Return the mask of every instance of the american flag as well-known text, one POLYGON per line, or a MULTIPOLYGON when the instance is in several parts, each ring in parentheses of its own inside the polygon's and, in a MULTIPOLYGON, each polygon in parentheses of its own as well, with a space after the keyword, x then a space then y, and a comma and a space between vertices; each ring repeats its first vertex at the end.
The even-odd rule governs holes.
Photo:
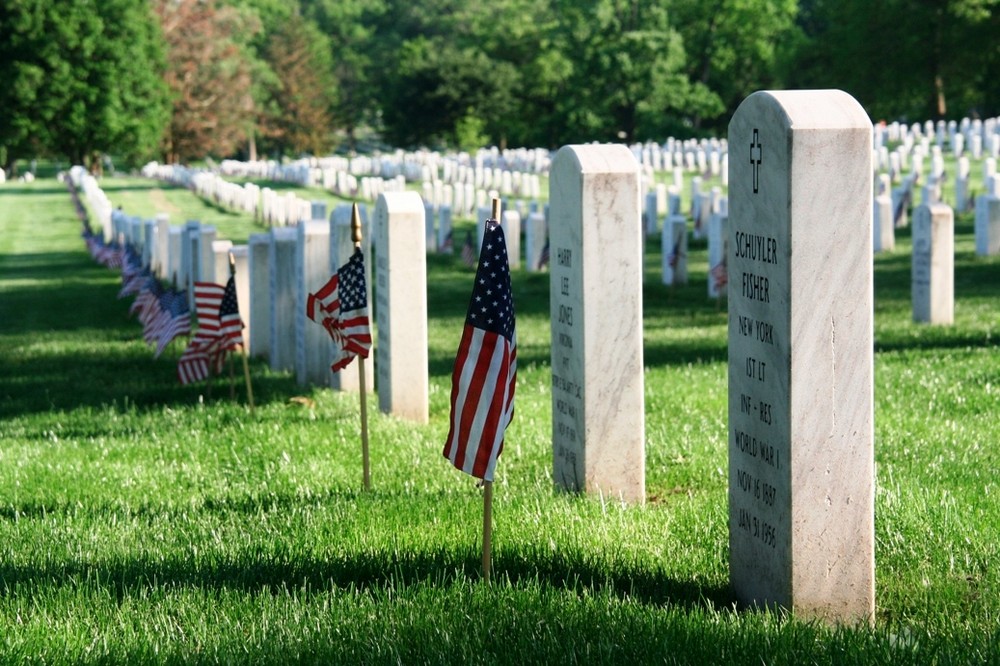
POLYGON ((236 292, 234 276, 230 275, 226 285, 219 310, 219 338, 216 351, 220 353, 243 345, 242 330, 244 326, 240 316, 236 292))
POLYGON ((680 250, 681 240, 677 239, 674 244, 672 249, 668 257, 668 263, 671 269, 676 270, 681 253, 680 250))
POLYGON ((470 268, 476 266, 476 255, 471 232, 467 232, 466 240, 463 246, 461 255, 464 263, 470 268))
MULTIPOLYGON (((197 321, 198 328, 181 357, 178 367, 178 376, 182 384, 207 378, 210 370, 221 371, 226 352, 242 342, 242 323, 239 318, 238 310, 222 313, 228 287, 233 282, 231 277, 226 287, 215 283, 197 281, 194 286, 197 321), (225 322, 221 319, 224 313, 227 318, 225 322), (235 339, 231 332, 236 328, 235 339)), ((235 303, 235 286, 231 292, 235 303)))
POLYGON ((549 240, 547 239, 541 251, 538 263, 537 269, 541 270, 549 265, 550 259, 550 247, 549 240))
POLYGON ((721 261, 711 268, 710 272, 715 290, 721 294, 728 282, 727 266, 725 256, 721 261))
POLYGON ((453 230, 449 229, 448 233, 442 243, 440 250, 441 253, 449 254, 453 254, 453 230))
POLYGON ((141 257, 130 247, 126 247, 124 254, 124 260, 122 266, 122 286, 118 294, 119 299, 123 298, 127 296, 137 294, 144 285, 146 278, 150 275, 149 271, 143 268, 141 264, 141 257))
POLYGON ((169 290, 163 293, 159 299, 160 314, 153 326, 151 334, 151 340, 155 340, 157 345, 154 357, 158 358, 173 339, 181 335, 186 335, 190 334, 191 319, 186 290, 182 291, 169 290))
POLYGON ((497 458, 502 450, 505 430, 513 416, 516 373, 516 345, 515 320, 505 236, 497 220, 487 220, 487 229, 477 271, 466 322, 454 366, 452 381, 450 427, 443 453, 455 467, 478 478, 492 482, 497 458))
POLYGON ((322 288, 315 293, 310 293, 306 305, 306 314, 312 320, 324 326, 335 343, 335 357, 330 370, 336 372, 347 366, 355 356, 368 357, 372 342, 368 314, 367 292, 363 252, 357 247, 348 262, 339 269, 322 288))

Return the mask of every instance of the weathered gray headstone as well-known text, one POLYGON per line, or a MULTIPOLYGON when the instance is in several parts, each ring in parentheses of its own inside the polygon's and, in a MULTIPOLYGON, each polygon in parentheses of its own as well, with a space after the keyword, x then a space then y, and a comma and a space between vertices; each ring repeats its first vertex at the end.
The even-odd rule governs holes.
POLYGON ((249 291, 250 301, 248 313, 243 317, 249 328, 245 339, 249 344, 247 351, 254 356, 269 360, 270 354, 270 333, 271 329, 270 318, 271 313, 270 302, 270 253, 271 235, 266 232, 248 236, 248 255, 249 291))
POLYGON ((639 164, 625 145, 564 146, 553 159, 550 175, 550 301, 554 477, 556 485, 567 490, 599 493, 635 502, 645 501, 643 360, 642 351, 642 242, 639 164))
POLYGON ((379 195, 375 209, 376 283, 375 287, 377 338, 375 357, 380 410, 384 412, 426 424, 429 417, 428 323, 427 312, 424 208, 420 196, 414 192, 388 192, 379 195))
POLYGON ((268 261, 270 301, 270 343, 269 362, 272 370, 281 371, 293 371, 295 367, 295 318, 296 312, 295 279, 297 233, 295 227, 272 227, 268 261))
POLYGON ((911 270, 913 318, 915 322, 938 324, 952 324, 954 319, 954 213, 950 207, 942 203, 918 206, 913 212, 912 239, 913 245, 911 270))
POLYGON ((974 231, 976 251, 977 256, 987 256, 1000 254, 1000 198, 992 192, 992 181, 998 177, 994 176, 987 181, 987 193, 980 195, 976 199, 974 222, 974 231))
POLYGON ((785 607, 800 616, 849 623, 874 619, 873 305, 872 224, 872 125, 861 106, 845 92, 826 91, 757 92, 743 101, 729 125, 730 168, 729 327, 729 514, 731 583, 743 604, 785 607))
POLYGON ((542 262, 547 235, 547 229, 544 214, 539 212, 530 212, 525 221, 525 255, 526 267, 529 272, 536 272, 543 269, 542 262))

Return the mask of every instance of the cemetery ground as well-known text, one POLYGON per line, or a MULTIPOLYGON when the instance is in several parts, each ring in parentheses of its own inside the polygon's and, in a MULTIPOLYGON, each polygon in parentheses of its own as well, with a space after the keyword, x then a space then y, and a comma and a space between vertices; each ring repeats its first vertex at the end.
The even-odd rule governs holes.
MULTIPOLYGON (((1000 397, 1000 260, 975 257, 971 214, 956 215, 955 326, 935 327, 911 323, 909 229, 898 230, 896 251, 875 257, 876 617, 872 627, 830 627, 777 614, 735 609, 728 588, 726 306, 706 297, 706 248, 691 244, 689 286, 661 286, 658 238, 647 241, 644 304, 647 502, 640 506, 553 490, 547 275, 513 271, 519 365, 515 414, 494 484, 493 583, 480 581, 481 491, 441 456, 448 423, 450 377, 473 275, 456 256, 429 255, 430 425, 421 426, 380 415, 369 400, 373 490, 362 491, 357 396, 300 387, 288 375, 251 362, 257 411, 248 412, 238 369, 234 400, 226 374, 207 385, 181 387, 175 376, 179 342, 156 361, 118 294, 119 276, 89 259, 66 187, 52 178, 0 188, 0 661, 62 662, 445 663, 807 663, 982 664, 1000 662, 1000 501, 997 408, 1000 397)), ((153 192, 179 209, 170 219, 200 218, 237 243, 257 229, 250 220, 209 207, 186 192, 143 181, 102 184, 114 202, 133 214, 153 192)))

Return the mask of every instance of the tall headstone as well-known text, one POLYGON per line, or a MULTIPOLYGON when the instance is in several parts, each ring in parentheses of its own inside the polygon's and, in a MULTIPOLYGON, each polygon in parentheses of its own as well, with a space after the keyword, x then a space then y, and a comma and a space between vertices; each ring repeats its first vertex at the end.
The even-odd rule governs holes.
POLYGON ((645 501, 644 394, 642 339, 642 217, 638 162, 630 151, 623 145, 579 145, 562 147, 553 159, 550 176, 550 304, 554 477, 556 485, 566 490, 598 493, 635 502, 645 501))
POLYGON ((889 174, 882 174, 879 179, 880 183, 879 192, 874 198, 873 207, 873 252, 893 251, 895 247, 895 222, 893 212, 893 204, 891 194, 891 183, 889 174))
POLYGON ((250 300, 248 313, 244 319, 248 324, 249 329, 245 340, 249 341, 248 353, 253 356, 269 360, 270 354, 270 313, 270 255, 271 235, 267 233, 259 233, 248 236, 248 252, 249 294, 250 300))
POLYGON ((428 323, 427 310, 424 206, 419 195, 414 192, 388 192, 379 195, 375 210, 376 282, 375 286, 377 339, 375 357, 379 403, 381 411, 425 424, 429 417, 428 323))
POLYGON ((270 309, 270 341, 269 362, 272 370, 281 371, 293 371, 295 367, 295 318, 296 310, 295 287, 296 229, 292 227, 272 227, 268 261, 269 273, 270 309))
POLYGON ((729 421, 729 515, 731 583, 738 598, 745 604, 789 609, 798 616, 848 623, 874 619, 873 299, 872 224, 872 125, 861 106, 843 91, 756 92, 743 101, 729 125, 730 167, 729 421))
POLYGON ((169 280, 171 277, 167 266, 169 254, 169 236, 170 230, 169 219, 166 214, 158 214, 155 219, 154 230, 153 252, 151 262, 153 273, 162 279, 169 280))
POLYGON ((954 319, 954 213, 950 207, 942 203, 918 206, 913 213, 912 236, 913 247, 911 268, 913 320, 920 323, 951 324, 954 319))
POLYGON ((328 282, 332 274, 330 270, 330 224, 326 221, 324 208, 324 218, 319 220, 303 221, 296 225, 295 274, 295 376, 297 385, 325 385, 329 382, 330 366, 333 357, 332 341, 326 329, 309 320, 306 313, 309 294, 317 291, 328 282))

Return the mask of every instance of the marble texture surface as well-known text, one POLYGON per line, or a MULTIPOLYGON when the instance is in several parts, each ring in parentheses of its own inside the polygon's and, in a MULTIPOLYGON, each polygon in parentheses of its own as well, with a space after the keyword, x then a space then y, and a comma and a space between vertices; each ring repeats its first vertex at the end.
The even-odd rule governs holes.
POLYGON ((642 330, 642 221, 638 162, 626 147, 619 145, 588 145, 562 147, 553 160, 550 178, 550 284, 554 478, 558 488, 595 493, 639 503, 645 500, 645 471, 642 330))
POLYGON ((429 418, 428 394, 429 390, 428 349, 426 242, 423 201, 416 192, 391 192, 379 195, 375 208, 374 220, 376 272, 375 288, 377 336, 375 359, 379 407, 384 412, 424 424, 429 418))
POLYGON ((946 203, 937 203, 929 205, 921 205, 914 210, 912 224, 912 244, 911 281, 913 320, 919 323, 952 324, 954 320, 954 212, 946 203))
POLYGON ((269 360, 271 369, 277 371, 295 371, 295 278, 296 231, 295 227, 273 227, 271 231, 271 241, 269 245, 269 279, 270 301, 269 305, 270 345, 269 360))
POLYGON ((734 591, 743 604, 785 608, 800 616, 850 624, 874 619, 874 569, 872 124, 859 103, 842 91, 764 91, 746 97, 730 123, 729 336, 729 460, 730 574, 734 591))
POLYGON ((250 307, 246 318, 249 328, 247 335, 249 342, 248 353, 255 357, 270 360, 270 247, 271 235, 264 232, 248 236, 248 263, 250 307))

